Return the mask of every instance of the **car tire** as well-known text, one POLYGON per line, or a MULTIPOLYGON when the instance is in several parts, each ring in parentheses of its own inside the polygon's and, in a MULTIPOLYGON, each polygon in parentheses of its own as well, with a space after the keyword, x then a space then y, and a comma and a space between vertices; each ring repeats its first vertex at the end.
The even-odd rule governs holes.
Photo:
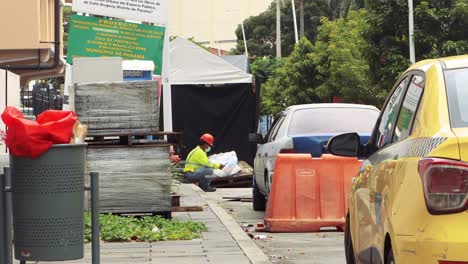
POLYGON ((388 264, 394 264, 396 263, 395 260, 392 248, 390 247, 388 250, 386 261, 385 263, 388 264))
POLYGON ((349 215, 346 220, 345 235, 344 233, 345 243, 345 249, 346 263, 349 264, 354 264, 356 263, 354 251, 353 244, 350 227, 350 220, 349 215))
POLYGON ((266 207, 266 201, 265 197, 260 191, 255 183, 254 182, 253 189, 253 207, 254 211, 265 211, 266 207))

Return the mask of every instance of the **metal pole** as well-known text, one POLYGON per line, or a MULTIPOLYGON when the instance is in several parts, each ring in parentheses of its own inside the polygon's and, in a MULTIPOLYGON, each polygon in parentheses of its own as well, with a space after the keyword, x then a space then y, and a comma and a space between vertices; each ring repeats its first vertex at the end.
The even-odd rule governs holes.
POLYGON ((248 55, 249 57, 248 53, 247 42, 245 31, 244 28, 244 24, 242 20, 241 21, 241 25, 243 36, 245 50, 245 54, 248 60, 248 55))
POLYGON ((304 0, 301 0, 300 3, 300 36, 301 38, 305 36, 305 30, 304 26, 305 28, 304 21, 304 0))
POLYGON ((100 245, 99 214, 99 174, 96 172, 90 172, 91 180, 91 214, 92 236, 92 264, 100 264, 100 245))
POLYGON ((410 56, 410 60, 413 65, 416 61, 415 56, 415 52, 414 33, 414 17, 413 4, 413 0, 408 0, 409 14, 409 42, 410 56))
POLYGON ((295 4, 294 0, 291 0, 292 6, 293 18, 294 24, 295 36, 295 40, 296 44, 297 44, 299 40, 298 35, 298 30, 296 14, 295 4))
POLYGON ((6 215, 4 202, 5 200, 5 176, 2 172, 2 174, 0 174, 0 192, 1 190, 0 199, 0 264, 5 264, 6 262, 6 243, 7 245, 6 238, 6 230, 5 219, 6 215))
POLYGON ((276 0, 277 5, 277 9, 276 28, 276 56, 277 58, 281 58, 282 57, 281 52, 281 9, 280 0, 276 0))
POLYGON ((12 212, 11 189, 11 181, 10 168, 4 168, 3 187, 5 187, 1 189, 3 198, 3 207, 5 215, 4 220, 4 225, 3 227, 5 231, 5 264, 13 264, 13 258, 12 254, 13 250, 12 243, 12 212))

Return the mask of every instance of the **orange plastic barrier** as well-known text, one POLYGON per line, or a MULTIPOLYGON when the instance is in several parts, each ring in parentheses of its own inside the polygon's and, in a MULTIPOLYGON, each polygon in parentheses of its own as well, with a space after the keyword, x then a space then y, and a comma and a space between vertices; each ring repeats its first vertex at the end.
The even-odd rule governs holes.
POLYGON ((352 178, 356 176, 362 162, 354 158, 347 158, 325 155, 317 159, 308 154, 279 154, 275 162, 275 169, 265 217, 265 224, 270 232, 317 232, 323 227, 337 227, 344 231, 348 194, 352 186, 352 178))

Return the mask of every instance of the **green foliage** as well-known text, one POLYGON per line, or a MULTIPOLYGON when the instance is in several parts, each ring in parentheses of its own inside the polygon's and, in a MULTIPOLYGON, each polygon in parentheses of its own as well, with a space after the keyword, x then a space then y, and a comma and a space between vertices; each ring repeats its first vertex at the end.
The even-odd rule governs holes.
POLYGON ((365 56, 369 48, 365 36, 369 28, 367 21, 367 13, 363 11, 351 11, 347 18, 342 18, 332 21, 327 18, 322 18, 322 24, 319 28, 316 42, 313 44, 304 37, 289 57, 285 59, 283 65, 275 71, 273 76, 268 80, 262 88, 262 113, 273 115, 291 105, 324 102, 330 102, 334 96, 340 97, 346 102, 374 104, 384 99, 385 93, 374 89, 369 84, 369 67, 365 56))
MULTIPOLYGON (((316 31, 313 44, 304 39, 296 47, 289 57, 283 59, 284 63, 269 77, 262 91, 262 113, 274 114, 293 104, 327 102, 335 95, 347 102, 381 105, 398 77, 410 65, 409 56, 408 19, 408 0, 327 0, 330 16, 321 18, 321 25, 316 31), (366 10, 355 11, 365 6, 366 10)), ((414 0, 416 61, 425 59, 464 54, 468 51, 468 0, 414 0)))
POLYGON ((71 17, 72 13, 72 9, 70 6, 66 6, 64 7, 63 8, 63 27, 64 31, 63 32, 63 54, 67 54, 68 46, 69 32, 71 17))
POLYGON ((319 29, 318 37, 315 43, 313 51, 308 57, 316 66, 316 77, 318 85, 316 88, 316 94, 324 101, 328 101, 335 96, 341 97, 345 102, 364 103, 374 103, 375 99, 382 97, 378 92, 370 88, 369 81, 369 67, 365 55, 369 49, 368 41, 364 37, 369 28, 367 21, 367 12, 363 11, 351 11, 347 18, 342 18, 332 21, 326 18, 322 18, 322 24, 319 29))
MULTIPOLYGON (((406 0, 389 0, 385 1, 375 0, 369 0, 368 7, 370 28, 368 37, 371 47, 368 58, 371 71, 371 83, 377 89, 388 91, 401 72, 405 70, 410 64, 409 57, 408 32, 408 6, 406 0)), ((463 54, 468 51, 468 6, 468 0, 414 0, 415 37, 416 57, 417 61, 429 58, 433 58, 463 54)))
MULTIPOLYGON (((130 241, 134 240, 139 241, 154 241, 177 240, 189 240, 202 237, 200 232, 207 231, 206 225, 200 222, 168 220, 160 217, 147 216, 139 218, 131 216, 125 217, 108 214, 106 215, 100 215, 100 234, 101 240, 111 242, 126 241, 130 241), (160 230, 156 232, 151 231, 156 227, 160 230)), ((91 218, 89 214, 85 214, 85 241, 91 241, 91 218)))
MULTIPOLYGON (((267 10, 257 16, 253 16, 243 21, 244 25, 249 53, 250 57, 274 57, 276 54, 276 2, 273 2, 267 10)), ((320 23, 320 17, 325 16, 330 17, 328 5, 326 0, 317 0, 315 1, 304 1, 304 8, 305 37, 311 40, 315 39, 317 28, 320 23)), ((283 56, 288 56, 294 48, 295 43, 294 30, 291 1, 282 1, 281 13, 282 45, 282 52, 283 56)), ((237 39, 237 47, 231 52, 234 54, 244 54, 244 42, 240 25, 236 31, 237 39)), ((299 6, 299 0, 295 0, 297 8, 299 6)), ((296 9, 298 19, 299 17, 299 8, 296 9)))
MULTIPOLYGON (((267 98, 264 94, 267 91, 268 87, 263 85, 266 82, 273 76, 278 68, 282 66, 283 60, 274 58, 275 59, 266 58, 258 59, 250 65, 251 72, 255 77, 257 85, 260 85, 260 90, 263 95, 264 99, 267 98)), ((268 109, 270 108, 264 104, 267 102, 263 101, 260 106, 260 110, 261 114, 272 114, 268 109)))
POLYGON ((332 15, 333 20, 334 19, 347 16, 349 11, 354 10, 358 10, 367 6, 367 0, 327 0, 329 5, 330 11, 332 15))
POLYGON ((250 63, 250 68, 251 72, 255 77, 256 79, 262 83, 270 78, 274 73, 277 68, 280 67, 282 62, 281 59, 273 58, 274 59, 266 58, 261 58, 263 59, 258 59, 251 64, 250 63))
POLYGON ((274 74, 262 87, 262 101, 261 105, 262 113, 270 115, 274 115, 281 111, 286 107, 290 105, 317 102, 320 100, 315 93, 314 86, 314 75, 315 67, 311 59, 305 59, 313 50, 313 46, 311 42, 305 38, 302 38, 288 58, 284 59, 282 66, 277 69, 274 74))

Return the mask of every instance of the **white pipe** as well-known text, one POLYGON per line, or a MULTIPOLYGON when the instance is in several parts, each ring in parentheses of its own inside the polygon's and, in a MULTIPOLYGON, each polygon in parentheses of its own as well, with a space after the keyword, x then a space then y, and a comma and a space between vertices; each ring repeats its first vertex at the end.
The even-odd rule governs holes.
POLYGON ((409 42, 410 56, 410 60, 413 65, 416 61, 415 56, 415 51, 414 32, 414 17, 413 4, 413 0, 408 0, 409 12, 409 42))
POLYGON ((277 58, 281 58, 282 57, 281 52, 281 12, 280 7, 281 9, 280 0, 276 0, 277 4, 277 9, 276 34, 276 56, 277 58))
POLYGON ((243 36, 245 50, 245 54, 247 58, 249 57, 248 53, 247 42, 246 36, 244 28, 244 24, 242 20, 241 21, 241 25, 243 36))
POLYGON ((169 132, 173 132, 172 107, 172 92, 170 76, 170 51, 169 53, 170 48, 169 43, 169 34, 165 34, 164 44, 163 51, 163 67, 162 71, 163 85, 163 106, 164 118, 163 116, 164 124, 164 131, 169 132))
POLYGON ((295 4, 294 0, 291 0, 292 6, 293 17, 294 23, 295 36, 295 40, 296 44, 297 44, 299 40, 298 35, 298 30, 296 14, 295 4))

